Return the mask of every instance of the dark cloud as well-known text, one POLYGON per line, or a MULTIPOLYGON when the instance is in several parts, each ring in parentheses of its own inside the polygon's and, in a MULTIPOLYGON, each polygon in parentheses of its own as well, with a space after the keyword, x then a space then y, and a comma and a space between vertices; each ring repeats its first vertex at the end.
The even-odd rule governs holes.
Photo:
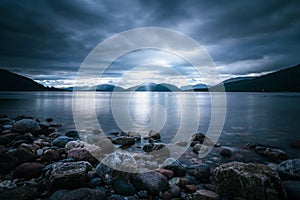
MULTIPOLYGON (((277 0, 259 1, 213 1, 191 0, 184 1, 178 0, 171 1, 167 0, 139 1, 105 0, 101 1, 91 0, 35 1, 31 0, 21 1, 1 0, 0 5, 0 67, 30 76, 39 80, 56 79, 60 83, 63 78, 72 79, 84 59, 93 48, 100 42, 112 35, 133 28, 151 26, 169 28, 185 33, 203 45, 216 63, 222 73, 229 75, 245 75, 251 73, 258 73, 276 70, 294 65, 299 63, 300 39, 300 1, 281 1, 277 0), (46 78, 47 73, 50 77, 46 78)), ((117 77, 123 73, 124 69, 107 73, 107 77, 117 77)))

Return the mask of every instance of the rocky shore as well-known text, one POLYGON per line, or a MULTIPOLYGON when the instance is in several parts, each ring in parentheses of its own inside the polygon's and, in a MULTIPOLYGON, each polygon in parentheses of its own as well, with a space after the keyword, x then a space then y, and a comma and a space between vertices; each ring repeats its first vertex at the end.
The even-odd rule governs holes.
MULTIPOLYGON (((188 148, 179 159, 169 157, 173 151, 164 144, 159 133, 151 130, 147 137, 142 137, 139 133, 131 132, 113 131, 104 137, 98 129, 82 137, 76 130, 62 131, 62 124, 54 122, 51 118, 41 120, 25 116, 20 116, 12 119, 3 113, 0 117, 0 199, 43 199, 56 200, 107 199, 111 200, 158 199, 187 199, 206 200, 231 199, 240 200, 244 199, 255 200, 260 199, 265 200, 300 199, 300 157, 292 158, 283 150, 272 146, 248 143, 241 147, 237 147, 219 144, 215 144, 211 152, 205 158, 199 158, 200 154, 206 151, 213 143, 203 133, 197 133, 188 141, 176 141, 173 146, 188 148), (99 163, 98 159, 104 161, 99 163)), ((291 141, 291 147, 300 148, 300 141, 291 141)))

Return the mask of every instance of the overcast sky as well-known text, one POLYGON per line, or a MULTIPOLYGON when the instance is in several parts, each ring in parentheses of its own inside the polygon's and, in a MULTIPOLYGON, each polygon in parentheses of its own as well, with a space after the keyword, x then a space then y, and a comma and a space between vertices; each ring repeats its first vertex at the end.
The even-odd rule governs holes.
MULTIPOLYGON (((300 1, 277 0, 267 1, 206 1, 196 0, 192 1, 172 0, 143 0, 109 0, 105 1, 95 0, 58 0, 40 1, 0 0, 0 67, 29 77, 48 86, 65 87, 73 85, 75 76, 81 64, 92 49, 96 47, 99 43, 113 35, 132 28, 149 27, 159 27, 172 29, 183 33, 197 41, 208 53, 214 61, 223 78, 257 75, 293 66, 300 63, 299 59, 300 45, 300 1)), ((194 84, 204 82, 202 78, 192 75, 193 71, 186 61, 168 53, 155 50, 147 50, 133 52, 118 59, 103 77, 103 83, 116 83, 132 65, 131 60, 136 60, 149 66, 149 60, 155 60, 152 66, 157 66, 157 70, 163 74, 164 66, 172 68, 187 78, 187 83, 194 84)), ((143 74, 153 78, 153 82, 160 82, 169 80, 155 80, 155 74, 150 75, 154 68, 142 66, 143 74)))

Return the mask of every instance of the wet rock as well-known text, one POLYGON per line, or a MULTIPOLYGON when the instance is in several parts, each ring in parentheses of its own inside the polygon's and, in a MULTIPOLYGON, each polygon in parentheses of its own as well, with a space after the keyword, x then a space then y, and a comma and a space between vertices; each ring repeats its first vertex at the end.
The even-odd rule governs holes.
POLYGON ((119 137, 118 137, 112 140, 113 143, 119 145, 121 145, 121 147, 127 147, 135 144, 135 140, 136 142, 135 138, 131 137, 121 136, 119 137))
POLYGON ((103 153, 101 148, 98 146, 81 141, 70 141, 65 145, 65 149, 68 154, 74 152, 75 154, 78 150, 78 153, 87 156, 87 157, 85 158, 90 159, 91 162, 95 163, 99 162, 94 159, 99 158, 100 158, 103 153), (84 149, 85 150, 80 150, 80 149, 84 149))
POLYGON ((168 158, 170 156, 170 152, 166 145, 165 144, 161 144, 152 143, 145 145, 142 149, 147 153, 151 153, 151 155, 158 157, 164 158, 168 158))
POLYGON ((61 148, 65 147, 65 146, 68 142, 73 140, 74 139, 66 136, 60 136, 56 138, 52 141, 53 146, 61 147, 61 148))
POLYGON ((65 136, 77 139, 81 138, 80 137, 78 132, 74 130, 69 130, 71 131, 67 131, 65 134, 65 136))
POLYGON ((106 199, 105 195, 102 191, 94 189, 84 188, 80 188, 68 192, 60 199, 63 200, 102 200, 106 199))
POLYGON ((188 142, 183 140, 182 140, 175 142, 175 146, 176 145, 184 147, 188 145, 188 142))
POLYGON ((184 188, 187 193, 193 193, 197 191, 198 189, 196 185, 185 185, 184 188))
POLYGON ((203 183, 209 182, 210 174, 211 176, 210 169, 209 165, 205 164, 196 164, 198 165, 194 165, 188 166, 187 171, 188 174, 195 177, 197 179, 201 182, 205 182, 203 183))
POLYGON ((39 194, 36 188, 31 187, 27 186, 22 186, 7 190, 6 190, 0 193, 0 199, 7 200, 5 199, 14 200, 21 200, 19 199, 26 200, 31 200, 36 198, 39 194))
POLYGON ((220 155, 224 157, 231 157, 232 155, 232 151, 231 150, 227 148, 223 148, 220 152, 220 155))
POLYGON ((211 139, 204 134, 202 133, 197 133, 192 136, 192 140, 190 141, 194 142, 193 145, 194 143, 195 145, 195 142, 198 142, 201 144, 205 144, 203 145, 210 146, 215 144, 210 140, 211 139))
POLYGON ((44 151, 42 150, 44 149, 37 149, 36 154, 38 156, 42 156, 44 151))
POLYGON ((292 142, 290 146, 293 148, 295 148, 300 149, 300 140, 295 140, 297 141, 292 142))
POLYGON ((88 187, 93 188, 98 187, 96 186, 101 186, 103 183, 102 179, 98 177, 97 177, 95 178, 94 178, 90 180, 89 179, 88 186, 88 187))
POLYGON ((137 166, 136 160, 128 153, 117 152, 110 154, 103 159, 102 162, 111 167, 115 169, 120 171, 131 172, 136 172, 137 166))
POLYGON ((193 195, 193 199, 196 200, 218 200, 219 198, 218 194, 217 194, 214 192, 208 190, 200 189, 202 190, 197 190, 193 195))
POLYGON ((53 118, 46 118, 47 123, 48 122, 52 122, 53 120, 53 118))
POLYGON ((41 174, 41 172, 45 165, 40 163, 36 163, 35 162, 31 163, 24 163, 17 167, 13 175, 16 178, 23 178, 27 179, 36 178, 40 176, 41 174))
POLYGON ((125 172, 135 172, 136 170, 136 164, 137 166, 135 159, 129 154, 116 152, 107 156, 97 165, 96 170, 97 173, 99 177, 101 177, 106 184, 112 184, 114 181, 118 179, 122 179, 126 180, 126 179, 129 175, 129 174, 125 172))
POLYGON ((28 132, 35 133, 40 130, 40 126, 38 122, 34 120, 30 119, 23 119, 18 121, 13 124, 12 129, 13 132, 22 133, 28 132))
POLYGON ((92 169, 92 167, 88 162, 82 161, 78 161, 80 162, 64 162, 66 163, 61 162, 55 163, 51 165, 51 169, 46 173, 46 178, 49 182, 51 188, 60 189, 72 189, 84 186, 87 178, 87 175, 88 171, 92 169))
POLYGON ((163 168, 165 169, 172 170, 174 172, 174 176, 184 176, 186 174, 186 170, 185 168, 180 161, 177 160, 172 158, 170 158, 166 159, 163 163, 163 168))
POLYGON ((125 195, 125 196, 129 196, 133 195, 137 192, 134 186, 131 184, 123 180, 116 180, 113 185, 113 188, 116 194, 125 195))
POLYGON ((246 143, 243 148, 246 149, 254 149, 258 146, 256 144, 250 143, 246 143))
POLYGON ((148 137, 156 140, 160 140, 161 138, 160 134, 157 132, 153 130, 150 130, 148 134, 148 137))
POLYGON ((172 170, 164 169, 156 169, 155 171, 163 175, 168 179, 170 179, 174 176, 174 172, 172 170))
POLYGON ((54 132, 55 132, 55 128, 46 126, 44 127, 43 127, 36 133, 39 135, 43 135, 47 136, 54 132))
POLYGON ((176 186, 173 186, 169 189, 171 190, 169 190, 172 195, 172 197, 180 197, 181 191, 180 187, 176 186))
POLYGON ((278 172, 280 176, 283 180, 300 180, 300 159, 290 159, 292 160, 288 160, 281 162, 278 166, 278 172))
POLYGON ((193 152, 197 154, 199 154, 204 153, 208 151, 208 147, 204 145, 200 144, 195 144, 193 147, 193 152))
POLYGON ((50 149, 46 151, 45 151, 42 157, 42 160, 45 161, 49 162, 54 161, 56 161, 60 159, 60 155, 59 154, 56 150, 50 149))
POLYGON ((280 178, 277 172, 262 164, 245 163, 237 162, 230 162, 232 163, 223 164, 216 168, 215 173, 216 171, 217 190, 220 195, 226 194, 227 198, 232 198, 237 197, 252 200, 256 199, 267 200, 274 200, 285 199, 285 195, 284 191, 282 187, 280 178))
POLYGON ((283 185, 287 193, 287 200, 299 200, 300 194, 300 181, 283 181, 283 185))
POLYGON ((98 163, 99 161, 87 150, 83 148, 75 148, 71 150, 68 153, 67 159, 68 158, 72 158, 76 161, 87 161, 93 165, 98 163))
POLYGON ((126 136, 135 138, 136 140, 140 140, 142 136, 140 135, 142 134, 132 131, 125 131, 127 132, 122 132, 117 135, 120 136, 126 136))
POLYGON ((268 158, 271 160, 277 161, 280 160, 285 160, 289 159, 289 157, 285 152, 280 149, 266 147, 258 146, 255 149, 255 151, 256 153, 268 158))
POLYGON ((135 187, 139 190, 147 190, 148 193, 154 195, 158 195, 160 191, 161 192, 164 192, 168 190, 169 188, 168 180, 162 175, 156 172, 149 172, 145 173, 142 173, 132 174, 132 182, 135 187))

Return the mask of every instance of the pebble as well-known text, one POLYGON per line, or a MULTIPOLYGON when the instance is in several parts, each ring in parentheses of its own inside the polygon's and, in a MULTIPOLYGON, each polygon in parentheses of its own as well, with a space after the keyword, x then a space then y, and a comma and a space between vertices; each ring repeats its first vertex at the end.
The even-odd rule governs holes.
POLYGON ((65 147, 65 146, 68 142, 73 140, 74 139, 66 136, 60 136, 56 138, 52 141, 53 146, 64 147, 65 147))
POLYGON ((232 151, 231 150, 227 148, 223 148, 220 152, 220 155, 224 157, 231 157, 232 155, 232 151))

